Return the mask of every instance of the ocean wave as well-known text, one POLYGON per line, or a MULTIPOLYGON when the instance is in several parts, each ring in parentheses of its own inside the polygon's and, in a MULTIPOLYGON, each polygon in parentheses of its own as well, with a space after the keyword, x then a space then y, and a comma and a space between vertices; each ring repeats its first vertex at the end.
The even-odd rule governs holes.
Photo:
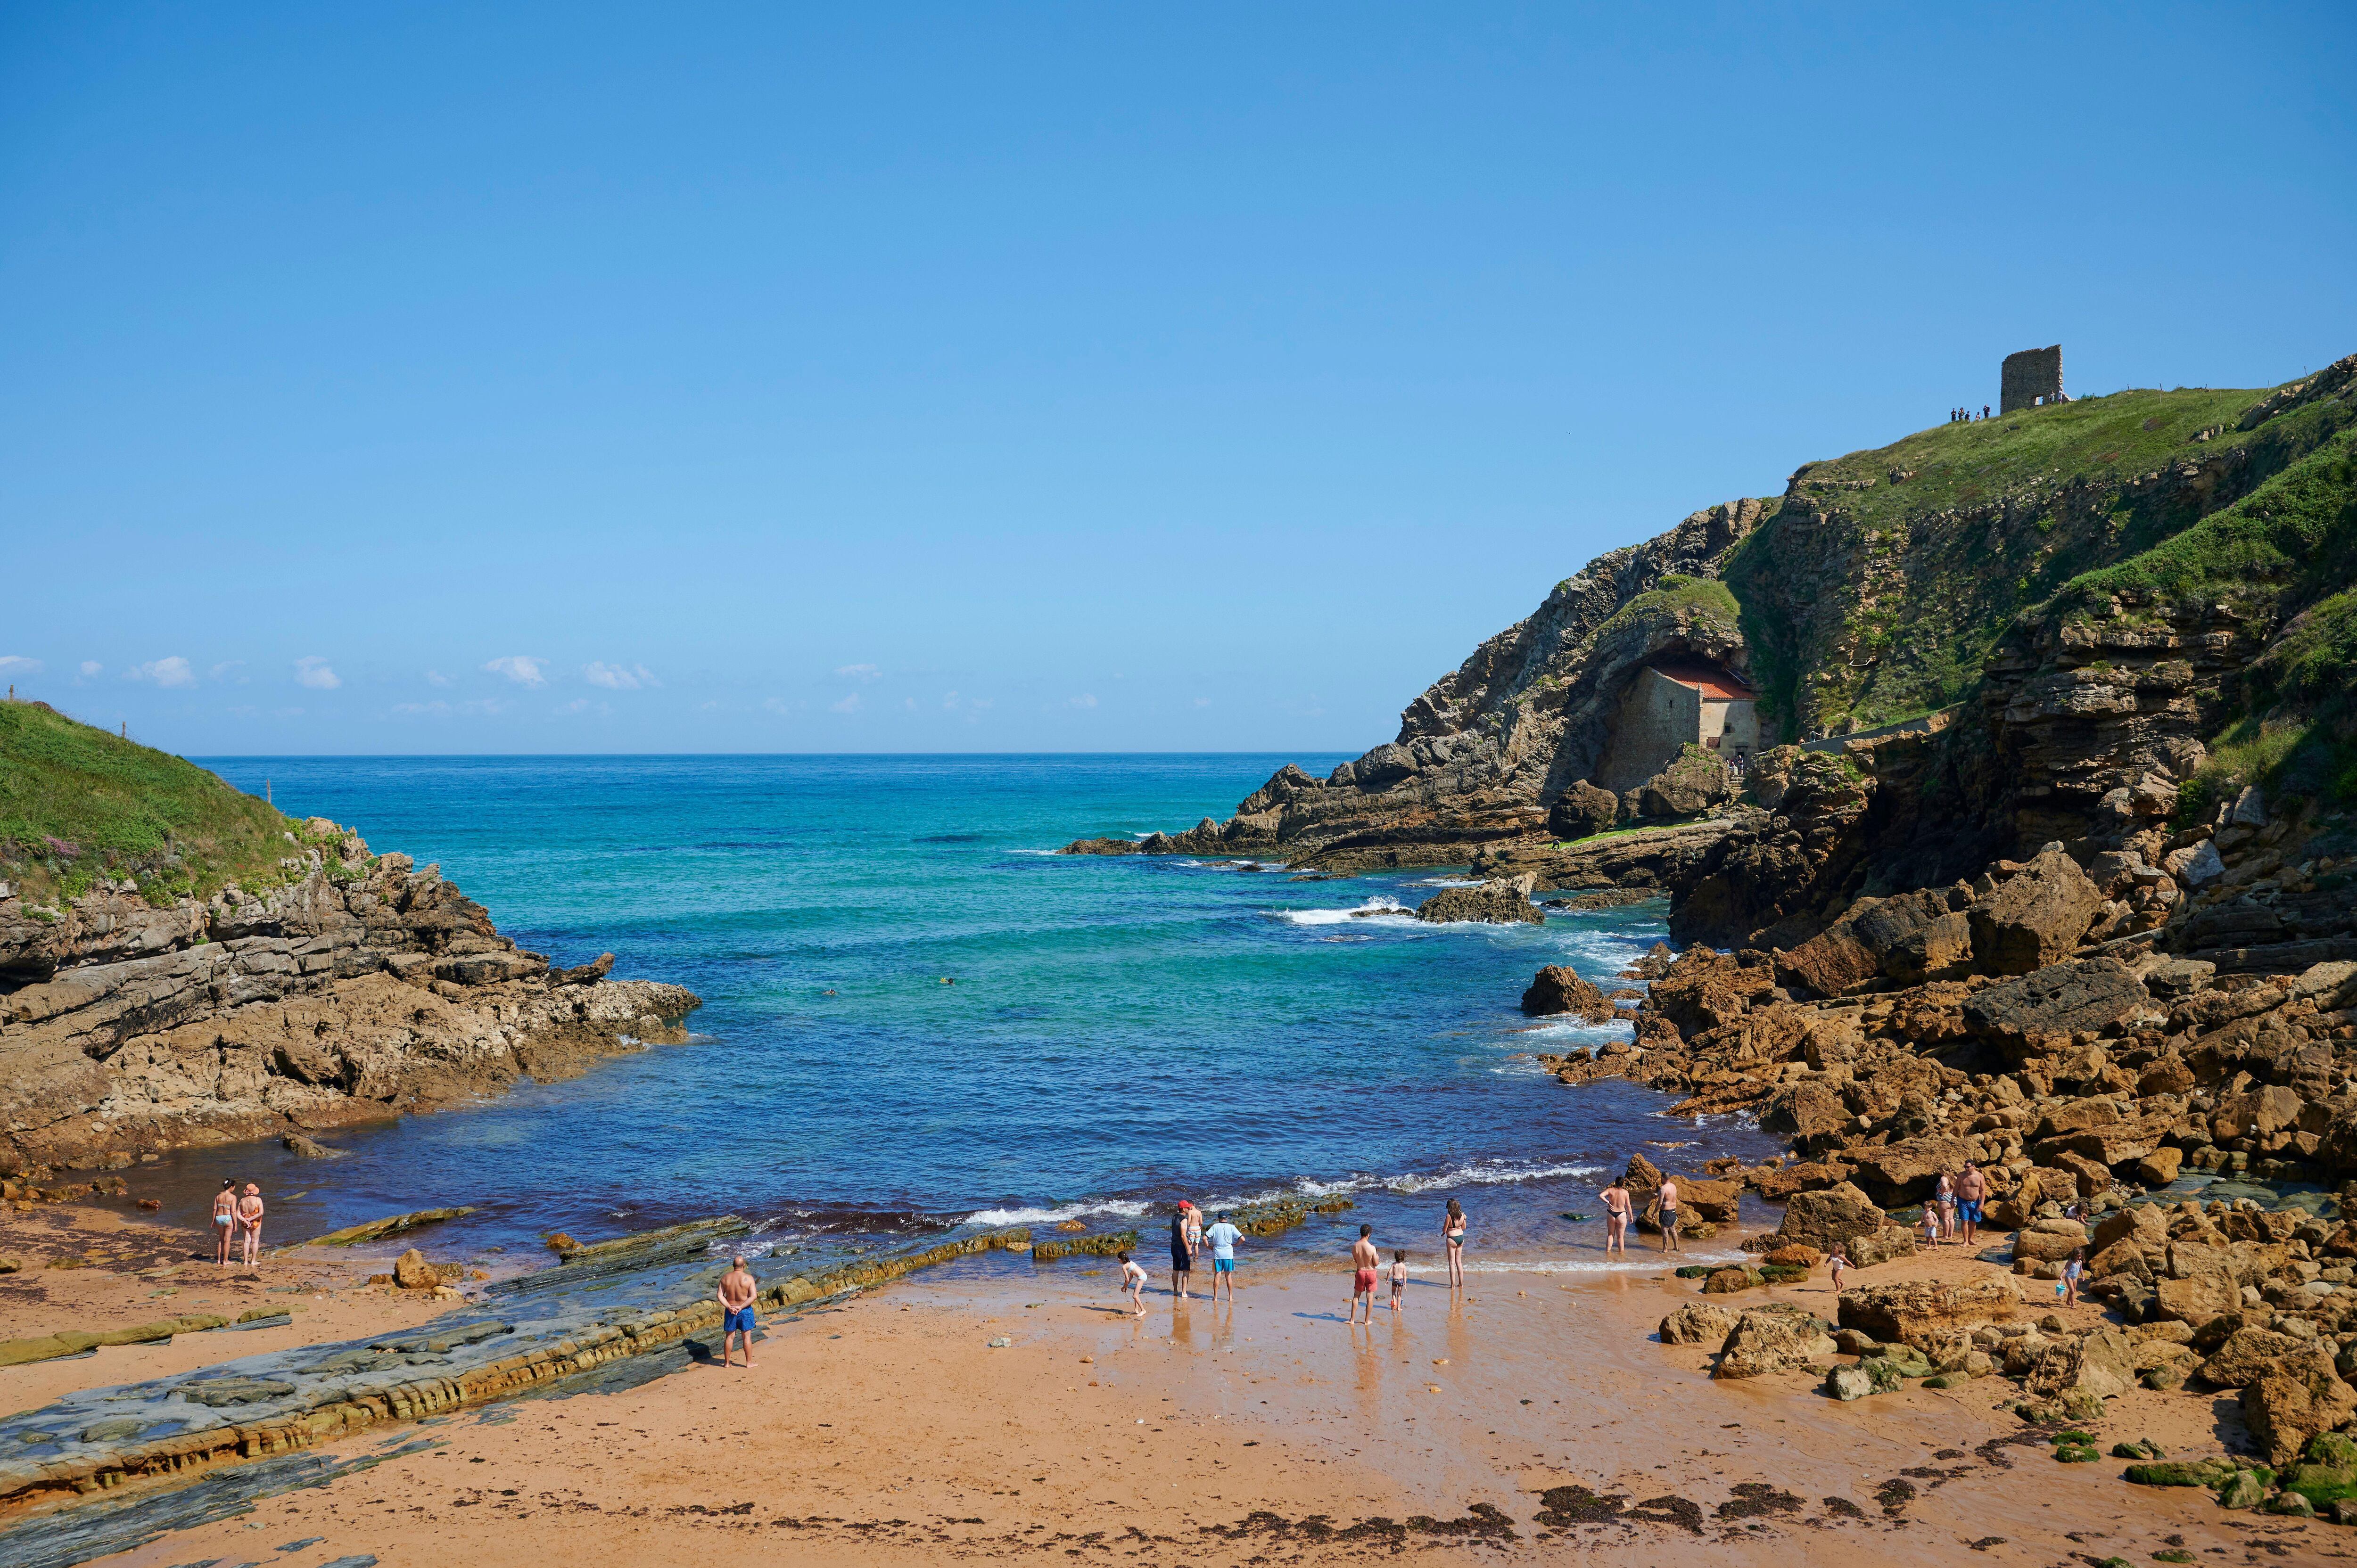
POLYGON ((1012 1208, 985 1209, 968 1214, 963 1222, 994 1229, 1002 1227, 1052 1224, 1067 1220, 1094 1217, 1134 1219, 1147 1215, 1150 1207, 1144 1201, 1110 1199, 1092 1202, 1072 1203, 1053 1208, 1012 1208))
POLYGON ((1562 1020, 1525 1026, 1514 1032, 1523 1036, 1539 1036, 1548 1040, 1584 1044, 1611 1040, 1634 1040, 1634 1024, 1617 1020, 1596 1025, 1567 1017, 1562 1020))
POLYGON ((1377 895, 1352 909, 1336 909, 1330 908, 1269 912, 1273 918, 1301 925, 1329 925, 1361 919, 1413 918, 1413 910, 1393 899, 1377 895))
MULTIPOLYGON (((1620 1261, 1600 1259, 1534 1259, 1520 1261, 1467 1261, 1461 1265, 1465 1273, 1593 1273, 1628 1272, 1661 1273, 1671 1258, 1691 1264, 1734 1263, 1744 1260, 1745 1254, 1738 1251, 1717 1252, 1684 1251, 1676 1253, 1650 1252, 1620 1261)), ((1446 1274, 1446 1262, 1408 1265, 1409 1274, 1446 1274)))
POLYGON ((1587 1176, 1601 1174, 1608 1168, 1601 1165, 1496 1161, 1473 1162, 1437 1173, 1409 1173, 1387 1176, 1361 1174, 1328 1181, 1303 1177, 1287 1186, 1252 1195, 1206 1200, 1206 1208, 1229 1208, 1295 1198, 1318 1198, 1378 1191, 1410 1194, 1446 1190, 1465 1186, 1507 1185, 1565 1176, 1587 1176))

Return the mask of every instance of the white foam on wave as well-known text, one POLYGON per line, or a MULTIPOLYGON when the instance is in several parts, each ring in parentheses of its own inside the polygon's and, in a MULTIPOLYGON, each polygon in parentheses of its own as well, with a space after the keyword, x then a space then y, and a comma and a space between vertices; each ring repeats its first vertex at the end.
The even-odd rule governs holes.
POLYGON ((1540 1040, 1566 1041, 1576 1045, 1592 1045, 1599 1040, 1636 1040, 1636 1024, 1626 1024, 1618 1017, 1607 1024, 1587 1024, 1580 1018, 1564 1018, 1556 1024, 1534 1024, 1514 1033, 1526 1041, 1535 1034, 1540 1040))
MULTIPOLYGON (((1741 1252, 1696 1252, 1652 1253, 1622 1261, 1598 1259, 1534 1259, 1519 1261, 1467 1261, 1461 1265, 1466 1273, 1555 1273, 1572 1274, 1630 1272, 1660 1273, 1674 1261, 1686 1264, 1736 1263, 1745 1258, 1741 1252)), ((1446 1275, 1446 1262, 1408 1265, 1410 1274, 1446 1275)))
POLYGON ((1095 1216, 1132 1219, 1142 1217, 1149 1211, 1146 1202, 1130 1200, 1103 1200, 1095 1202, 1068 1204, 1052 1208, 993 1208, 966 1215, 964 1223, 991 1227, 1047 1224, 1095 1216))
POLYGON ((1271 912, 1275 918, 1295 924, 1313 926, 1337 924, 1356 920, 1413 918, 1413 910, 1392 899, 1378 896, 1368 899, 1354 909, 1339 909, 1329 908, 1271 912))
POLYGON ((1232 1208, 1288 1198, 1318 1198, 1378 1191, 1409 1194, 1445 1190, 1464 1186, 1505 1185, 1565 1176, 1587 1176, 1603 1173, 1607 1167, 1587 1163, 1472 1163, 1437 1173, 1410 1173, 1389 1176, 1364 1174, 1326 1182, 1303 1177, 1289 1186, 1249 1196, 1205 1200, 1209 1208, 1232 1208))

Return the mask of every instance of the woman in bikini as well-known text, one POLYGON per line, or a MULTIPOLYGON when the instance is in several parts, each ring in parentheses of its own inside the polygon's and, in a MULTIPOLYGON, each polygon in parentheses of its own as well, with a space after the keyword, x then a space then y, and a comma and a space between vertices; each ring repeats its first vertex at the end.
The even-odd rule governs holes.
POLYGON ((1461 1290, 1465 1285, 1462 1253, 1468 1230, 1468 1221, 1459 1201, 1452 1197, 1448 1202, 1443 1229, 1450 1288, 1461 1290))
POLYGON ((1617 1251, 1625 1259, 1625 1240, 1632 1211, 1631 1195, 1620 1178, 1617 1177, 1600 1195, 1607 1211, 1607 1230, 1606 1250, 1608 1258, 1617 1251))
POLYGON ((257 1266, 260 1248, 260 1236, 265 1208, 256 1184, 248 1183, 236 1205, 236 1216, 243 1233, 242 1253, 244 1265, 250 1268, 257 1266))
POLYGON ((236 1202, 235 1183, 233 1179, 225 1179, 213 1200, 212 1219, 216 1240, 216 1265, 226 1266, 230 1262, 236 1202))

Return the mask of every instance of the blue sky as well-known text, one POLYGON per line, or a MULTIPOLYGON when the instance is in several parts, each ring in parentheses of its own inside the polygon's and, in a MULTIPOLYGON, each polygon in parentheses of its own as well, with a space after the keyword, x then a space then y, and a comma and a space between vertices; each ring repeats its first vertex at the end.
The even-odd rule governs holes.
POLYGON ((13 579, 0 653, 21 693, 196 754, 462 751, 1357 749, 1389 737, 1404 703, 1590 557, 1723 499, 1777 491, 1800 462, 1882 443, 1994 395, 2004 352, 2061 340, 2071 387, 2273 384, 2356 349, 2357 11, 2312 6, 10 6, 0 27, 0 527, 13 579))

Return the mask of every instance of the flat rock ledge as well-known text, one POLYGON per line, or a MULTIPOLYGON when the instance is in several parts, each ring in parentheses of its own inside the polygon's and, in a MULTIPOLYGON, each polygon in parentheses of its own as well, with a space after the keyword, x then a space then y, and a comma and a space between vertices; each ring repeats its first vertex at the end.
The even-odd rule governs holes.
MULTIPOLYGON (((750 1229, 739 1220, 721 1218, 582 1249, 558 1265, 490 1288, 486 1301, 395 1337, 274 1351, 146 1383, 89 1391, 0 1422, 0 1515, 23 1515, 227 1463, 287 1454, 392 1421, 406 1421, 530 1392, 719 1328, 720 1311, 712 1294, 726 1262, 713 1245, 750 1229)), ((992 1230, 902 1252, 824 1265, 770 1283, 756 1300, 765 1312, 790 1311, 881 1284, 932 1264, 989 1250, 1028 1248, 1028 1230, 992 1230)), ((46 1527, 36 1518, 0 1533, 0 1561, 11 1555, 11 1536, 46 1527)))

